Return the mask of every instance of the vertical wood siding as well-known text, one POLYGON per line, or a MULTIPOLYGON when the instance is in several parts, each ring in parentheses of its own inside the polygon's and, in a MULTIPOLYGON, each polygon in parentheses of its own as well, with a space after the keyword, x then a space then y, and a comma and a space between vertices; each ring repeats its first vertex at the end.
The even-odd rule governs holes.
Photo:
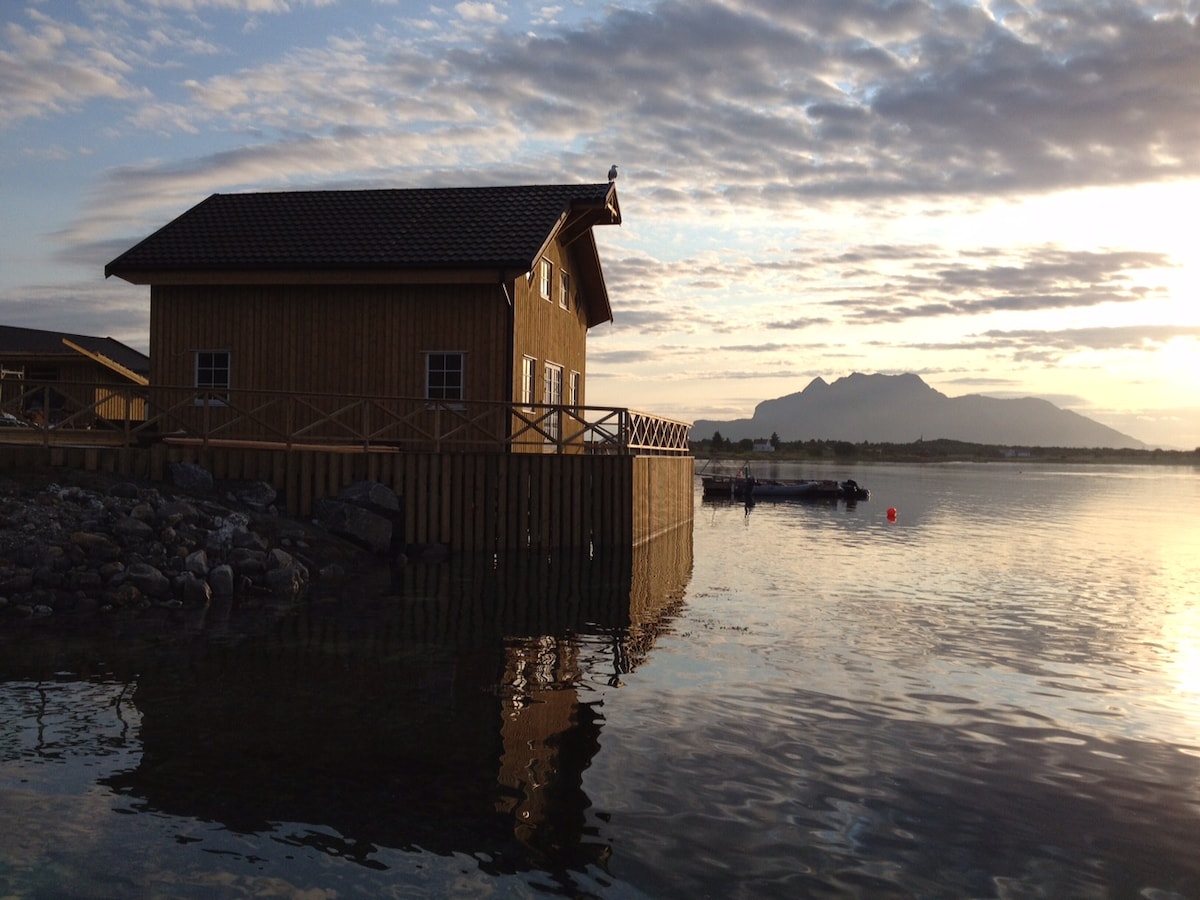
MULTIPOLYGON (((367 396, 423 397, 425 393, 425 353, 432 351, 461 351, 465 353, 465 392, 469 399, 508 399, 512 389, 506 340, 508 307, 500 285, 443 285, 153 286, 151 308, 151 383, 157 387, 195 385, 195 350, 229 351, 231 388, 367 396)), ((180 419, 198 421, 204 413, 220 421, 220 408, 179 409, 180 419)), ((283 422, 265 423, 283 428, 283 422)))
POLYGON ((457 553, 491 553, 530 549, 587 550, 634 548, 693 522, 694 460, 690 457, 651 457, 473 453, 351 453, 157 445, 148 449, 0 446, 0 471, 28 471, 47 466, 111 472, 165 481, 170 462, 193 462, 207 467, 218 479, 265 480, 282 493, 281 502, 293 516, 310 516, 314 502, 358 480, 371 479, 387 485, 404 499, 405 539, 411 543, 441 543, 457 553))
MULTIPOLYGON (((580 373, 579 395, 575 401, 578 406, 586 405, 586 354, 588 286, 574 265, 571 250, 553 241, 544 255, 553 264, 552 295, 549 301, 540 294, 540 260, 536 262, 531 278, 518 278, 511 289, 514 302, 514 326, 511 381, 514 387, 513 399, 518 399, 522 376, 522 359, 527 356, 536 360, 533 402, 544 402, 544 381, 547 363, 561 366, 563 376, 563 403, 568 401, 571 372, 580 373), (560 303, 561 273, 565 270, 571 277, 569 308, 564 309, 560 303)), ((514 449, 541 453, 546 441, 534 432, 527 439, 516 444, 514 449)), ((560 422, 558 428, 567 426, 560 422)))

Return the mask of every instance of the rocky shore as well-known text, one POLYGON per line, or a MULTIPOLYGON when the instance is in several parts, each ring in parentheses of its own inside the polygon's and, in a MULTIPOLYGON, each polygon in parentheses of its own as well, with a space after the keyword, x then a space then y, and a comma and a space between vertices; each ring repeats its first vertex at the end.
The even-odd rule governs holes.
POLYGON ((279 512, 275 489, 265 482, 216 483, 206 470, 189 464, 172 465, 170 483, 137 483, 117 477, 62 471, 46 476, 0 478, 0 622, 91 615, 114 615, 153 608, 202 609, 213 603, 295 602, 344 587, 354 573, 405 563, 398 498, 382 484, 360 483, 321 504, 313 521, 292 520, 279 512))

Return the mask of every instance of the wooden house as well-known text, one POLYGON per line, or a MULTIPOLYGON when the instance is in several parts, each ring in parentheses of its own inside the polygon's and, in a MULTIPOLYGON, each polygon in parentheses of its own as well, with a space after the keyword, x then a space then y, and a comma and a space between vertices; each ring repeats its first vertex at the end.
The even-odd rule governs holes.
MULTIPOLYGON (((615 184, 599 184, 214 194, 107 264, 105 274, 150 287, 150 405, 146 423, 126 431, 138 445, 96 455, 95 465, 159 477, 168 462, 200 462, 221 478, 261 478, 282 490, 289 513, 308 515, 315 502, 362 478, 385 482, 404 498, 404 532, 409 542, 440 542, 463 552, 638 547, 692 521, 694 465, 687 448, 688 424, 625 408, 587 405, 586 343, 589 329, 613 318, 592 229, 622 222, 615 184)), ((52 449, 52 457, 70 465, 77 448, 52 449)))
POLYGON ((36 329, 0 325, 0 410, 9 415, 36 424, 62 424, 78 427, 89 427, 99 419, 115 421, 144 419, 145 405, 142 389, 147 383, 150 365, 146 355, 110 337, 99 337, 36 329))
MULTIPOLYGON (((613 318, 592 228, 622 221, 614 183, 594 184, 213 194, 109 263, 104 274, 151 286, 150 376, 159 409, 186 428, 204 417, 209 433, 219 433, 222 419, 237 420, 225 437, 334 442, 433 434, 429 416, 457 412, 461 429, 490 439, 506 433, 509 448, 541 450, 562 436, 563 414, 587 402, 586 338, 589 329, 613 318), (479 403, 504 412, 485 416, 479 403), (406 407, 397 398, 421 401, 406 407), (161 393, 179 387, 174 398, 161 393)), ((581 430, 572 438, 580 447, 587 437, 581 430)))

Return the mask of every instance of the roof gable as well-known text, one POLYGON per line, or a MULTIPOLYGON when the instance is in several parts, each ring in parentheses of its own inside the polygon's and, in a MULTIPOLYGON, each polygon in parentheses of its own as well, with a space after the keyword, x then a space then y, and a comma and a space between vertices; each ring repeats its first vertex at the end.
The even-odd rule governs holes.
POLYGON ((115 275, 135 283, 149 283, 169 273, 292 272, 355 272, 390 270, 499 270, 510 276, 528 271, 545 245, 565 227, 573 238, 590 232, 592 225, 621 223, 614 184, 603 184, 414 189, 393 189, 213 194, 106 265, 105 276, 115 275))

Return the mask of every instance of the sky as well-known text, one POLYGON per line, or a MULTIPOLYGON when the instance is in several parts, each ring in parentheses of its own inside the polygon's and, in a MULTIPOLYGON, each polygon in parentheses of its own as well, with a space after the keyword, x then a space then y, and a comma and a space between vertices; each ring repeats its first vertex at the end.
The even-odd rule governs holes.
POLYGON ((652 0, 428 3, 398 0, 0 0, 0 324, 109 336, 148 350, 149 289, 102 277, 105 263, 215 191, 600 182, 616 162, 623 225, 595 229, 615 320, 589 332, 588 404, 630 407, 688 421, 746 417, 757 403, 856 372, 915 373, 943 394, 1043 398, 1157 447, 1200 448, 1200 0, 652 0))

